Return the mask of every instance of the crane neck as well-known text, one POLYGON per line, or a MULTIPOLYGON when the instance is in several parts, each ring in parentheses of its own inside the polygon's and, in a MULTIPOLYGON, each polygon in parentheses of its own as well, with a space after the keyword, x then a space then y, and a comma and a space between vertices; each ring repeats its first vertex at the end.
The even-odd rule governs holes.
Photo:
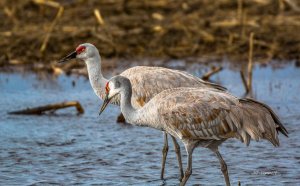
POLYGON ((159 130, 163 130, 161 126, 158 122, 152 122, 155 121, 155 116, 149 119, 149 113, 147 112, 148 111, 143 109, 146 107, 139 108, 133 107, 131 99, 132 99, 132 93, 131 84, 130 86, 126 86, 126 88, 121 91, 121 98, 120 103, 121 111, 124 116, 126 121, 131 124, 139 126, 154 128, 159 130))
POLYGON ((98 97, 103 98, 105 85, 109 81, 103 77, 101 69, 101 58, 99 53, 96 53, 93 57, 85 59, 85 62, 87 66, 87 69, 90 83, 94 91, 98 97))
POLYGON ((132 88, 130 83, 129 85, 124 87, 120 94, 121 94, 120 104, 121 110, 127 122, 134 124, 135 117, 137 113, 137 109, 135 109, 132 105, 131 101, 132 97, 132 88))
POLYGON ((123 87, 120 93, 121 97, 120 102, 121 111, 125 118, 128 123, 135 125, 146 127, 154 128, 159 130, 163 130, 162 126, 158 124, 160 123, 156 121, 156 117, 157 115, 155 111, 155 108, 152 108, 151 112, 149 112, 149 105, 145 105, 141 108, 137 108, 132 105, 132 87, 130 81, 128 81, 128 83, 124 86, 123 87))

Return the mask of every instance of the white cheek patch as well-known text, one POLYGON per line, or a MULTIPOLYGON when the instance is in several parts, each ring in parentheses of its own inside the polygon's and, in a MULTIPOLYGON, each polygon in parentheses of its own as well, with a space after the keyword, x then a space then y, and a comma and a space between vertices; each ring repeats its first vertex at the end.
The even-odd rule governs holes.
POLYGON ((81 59, 85 59, 85 57, 83 53, 79 53, 81 54, 77 54, 77 58, 81 59))
POLYGON ((110 81, 108 85, 110 90, 111 91, 115 89, 115 88, 114 84, 111 82, 110 81))
POLYGON ((115 86, 116 85, 112 82, 110 82, 108 83, 109 89, 109 96, 110 98, 118 94, 119 94, 119 88, 115 86))
POLYGON ((109 81, 108 87, 109 85, 109 97, 113 97, 116 93, 116 91, 114 83, 110 82, 109 81))

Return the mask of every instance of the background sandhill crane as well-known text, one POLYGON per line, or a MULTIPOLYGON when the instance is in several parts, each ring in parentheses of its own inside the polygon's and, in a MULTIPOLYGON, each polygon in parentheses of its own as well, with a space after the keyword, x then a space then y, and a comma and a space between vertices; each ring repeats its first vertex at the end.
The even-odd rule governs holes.
MULTIPOLYGON (((192 87, 209 88, 216 89, 224 91, 226 89, 222 86, 204 81, 201 79, 185 72, 181 71, 175 70, 159 67, 155 67, 137 66, 124 71, 121 75, 129 78, 132 83, 133 92, 133 96, 132 103, 135 108, 139 108, 141 107, 157 94, 164 90, 172 88, 187 86, 192 87)), ((78 46, 75 51, 70 54, 61 60, 59 62, 65 62, 71 59, 76 58, 84 60, 87 66, 88 73, 90 82, 94 91, 99 98, 103 100, 105 93, 105 86, 108 80, 103 77, 101 69, 101 58, 99 52, 95 46, 89 43, 85 43, 78 46)), ((165 166, 165 162, 168 150, 167 134, 164 132, 164 141, 161 176, 161 179, 163 179, 164 170, 165 166)), ((180 149, 176 139, 172 136, 173 141, 178 160, 181 178, 183 177, 183 173, 181 160, 180 149)), ((117 95, 111 103, 119 105, 120 99, 117 95)))
POLYGON ((121 97, 121 111, 128 122, 136 125, 149 127, 164 131, 173 136, 180 139, 184 143, 188 156, 188 161, 186 170, 181 185, 185 185, 192 172, 192 155, 194 148, 199 146, 208 148, 213 151, 219 160, 221 165, 221 170, 225 179, 226 185, 229 186, 230 182, 226 164, 218 150, 218 146, 224 142, 227 138, 236 138, 249 145, 251 139, 257 140, 265 139, 271 142, 275 146, 279 146, 278 131, 287 136, 287 131, 271 108, 264 104, 251 99, 239 99, 227 93, 216 90, 183 87, 166 90, 153 97, 149 102, 139 109, 135 109, 131 103, 132 90, 130 81, 125 77, 119 76, 115 76, 106 84, 106 97, 100 111, 100 115, 111 100, 120 93, 121 97))

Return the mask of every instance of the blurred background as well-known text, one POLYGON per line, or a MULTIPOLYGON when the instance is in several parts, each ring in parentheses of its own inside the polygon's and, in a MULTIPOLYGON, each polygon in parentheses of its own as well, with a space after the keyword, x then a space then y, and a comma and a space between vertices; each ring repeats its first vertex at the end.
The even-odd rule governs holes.
MULTIPOLYGON (((0 183, 7 185, 61 185, 65 184, 112 185, 176 185, 178 172, 176 158, 171 143, 167 162, 166 181, 159 180, 161 159, 162 136, 159 131, 116 123, 116 118, 120 111, 118 107, 112 105, 99 119, 98 110, 101 102, 94 94, 87 77, 87 72, 84 63, 78 60, 62 65, 56 62, 72 51, 81 43, 91 42, 98 48, 102 58, 102 71, 107 78, 120 73, 126 69, 138 65, 160 66, 183 70, 202 78, 222 85, 235 95, 240 97, 249 96, 270 105, 282 120, 290 134, 290 138, 280 138, 282 147, 275 149, 268 142, 253 143, 247 148, 236 140, 229 140, 222 146, 221 151, 228 165, 232 183, 264 185, 295 185, 300 182, 300 133, 299 129, 300 111, 300 0, 119 0, 0 0, 0 175, 0 183), (22 110, 55 103, 60 103, 75 101, 79 114, 72 108, 57 110, 51 107, 50 112, 37 112, 33 115, 12 115, 7 112, 22 110)), ((197 149, 194 155, 193 174, 188 183, 192 185, 223 185, 224 181, 217 161, 210 152, 204 149, 197 149)), ((185 160, 185 152, 182 147, 182 154, 185 160)))
POLYGON ((74 49, 78 44, 86 42, 94 43, 98 48, 102 56, 106 58, 116 57, 133 59, 140 58, 174 58, 207 57, 220 59, 226 56, 232 59, 247 59, 248 45, 249 36, 251 32, 255 33, 254 43, 255 47, 254 56, 262 62, 267 62, 273 59, 282 60, 299 59, 300 43, 300 37, 299 33, 300 27, 300 2, 296 0, 221 0, 214 1, 206 0, 191 0, 185 1, 177 0, 157 0, 153 1, 145 0, 56 0, 0 0, 0 15, 1 19, 0 36, 0 62, 1 66, 16 64, 29 64, 35 62, 40 62, 48 64, 58 59, 74 49))

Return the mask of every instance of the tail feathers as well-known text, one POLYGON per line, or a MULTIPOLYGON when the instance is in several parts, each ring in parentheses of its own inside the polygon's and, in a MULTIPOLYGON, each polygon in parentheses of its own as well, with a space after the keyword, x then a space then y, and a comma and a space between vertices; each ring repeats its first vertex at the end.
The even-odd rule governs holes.
MULTIPOLYGON (((258 112, 262 112, 266 113, 266 114, 269 113, 269 115, 265 115, 266 121, 263 123, 262 123, 259 125, 264 132, 263 133, 263 138, 267 139, 269 141, 275 146, 279 146, 279 140, 277 135, 279 132, 288 137, 288 132, 281 122, 278 117, 270 107, 265 104, 249 98, 243 98, 245 99, 240 99, 239 101, 244 104, 247 105, 248 108, 252 108, 251 110, 258 112), (274 130, 274 122, 275 124, 276 133, 274 130), (262 126, 263 124, 263 127, 260 126, 262 126)), ((258 114, 262 114, 264 113, 260 113, 258 114)))
POLYGON ((277 125, 276 129, 278 133, 279 132, 280 132, 287 137, 288 137, 288 132, 284 126, 283 125, 279 118, 269 106, 261 102, 259 102, 250 98, 245 98, 247 99, 240 99, 243 100, 250 101, 260 105, 267 109, 270 113, 273 119, 277 125))

